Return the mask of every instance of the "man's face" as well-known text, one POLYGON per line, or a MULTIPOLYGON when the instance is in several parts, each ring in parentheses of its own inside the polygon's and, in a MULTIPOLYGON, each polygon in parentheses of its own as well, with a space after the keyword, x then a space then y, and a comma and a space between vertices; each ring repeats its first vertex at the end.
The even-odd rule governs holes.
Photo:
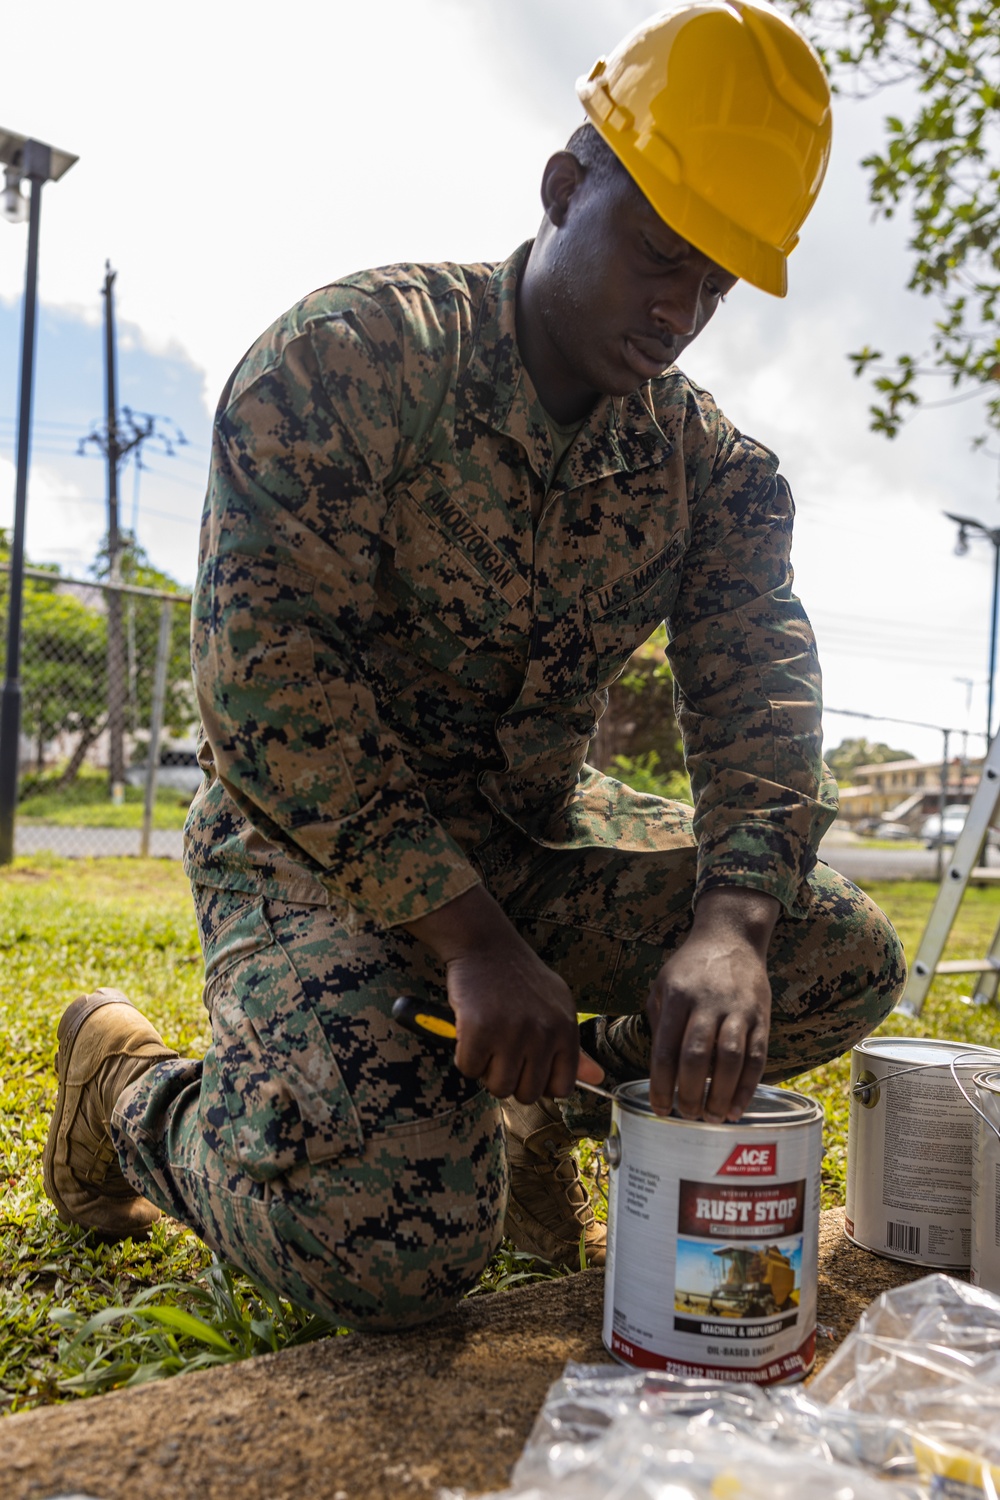
POLYGON ((561 152, 547 166, 543 187, 546 217, 526 269, 518 329, 522 352, 543 403, 557 416, 588 407, 599 393, 624 397, 669 367, 705 326, 737 278, 707 258, 667 226, 623 171, 600 181, 561 152))

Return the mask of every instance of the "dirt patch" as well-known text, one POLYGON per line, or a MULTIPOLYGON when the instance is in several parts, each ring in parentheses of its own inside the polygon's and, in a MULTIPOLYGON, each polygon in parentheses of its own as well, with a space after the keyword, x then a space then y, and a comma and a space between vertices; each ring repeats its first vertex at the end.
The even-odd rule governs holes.
POLYGON ((20 884, 35 884, 51 880, 53 876, 52 870, 44 867, 28 867, 20 865, 15 865, 4 870, 1 877, 3 884, 15 885, 20 884))
MULTIPOLYGON (((504 1486, 549 1386, 568 1361, 608 1362, 601 1340, 603 1272, 591 1271, 517 1291, 466 1300, 446 1320, 410 1333, 379 1337, 354 1335, 83 1402, 16 1415, 1 1424, 0 1491, 5 1500, 37 1500, 78 1491, 105 1500, 228 1500, 312 1500, 399 1500, 433 1496, 441 1486, 465 1487, 472 1495, 504 1486)), ((829 1357, 866 1305, 882 1292, 928 1273, 860 1251, 843 1238, 843 1212, 834 1210, 821 1215, 818 1364, 829 1357)))
MULTIPOLYGON (((865 1309, 884 1292, 931 1274, 928 1268, 891 1260, 854 1246, 844 1235, 844 1210, 840 1208, 822 1212, 820 1219, 818 1301, 818 1329, 816 1373, 841 1343, 865 1309)), ((955 1279, 968 1280, 967 1271, 951 1271, 955 1279)))

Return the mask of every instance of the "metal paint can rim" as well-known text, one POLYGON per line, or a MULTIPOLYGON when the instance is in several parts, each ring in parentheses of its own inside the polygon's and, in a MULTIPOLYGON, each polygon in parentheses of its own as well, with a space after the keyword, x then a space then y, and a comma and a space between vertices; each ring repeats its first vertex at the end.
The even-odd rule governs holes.
POLYGON ((939 1038, 901 1037, 869 1037, 854 1045, 853 1051, 870 1058, 929 1068, 936 1067, 949 1068, 952 1061, 961 1057, 968 1057, 969 1061, 955 1063, 959 1068, 976 1068, 985 1060, 1000 1059, 1000 1050, 984 1044, 965 1045, 939 1038))
POLYGON ((747 1109, 738 1121, 728 1121, 717 1124, 701 1120, 690 1120, 677 1115, 663 1116, 654 1112, 649 1102, 650 1079, 643 1079, 620 1085, 615 1089, 615 1101, 623 1113, 645 1117, 668 1127, 719 1133, 731 1133, 745 1128, 778 1129, 801 1126, 823 1117, 822 1108, 816 1100, 794 1091, 763 1085, 757 1088, 747 1109))

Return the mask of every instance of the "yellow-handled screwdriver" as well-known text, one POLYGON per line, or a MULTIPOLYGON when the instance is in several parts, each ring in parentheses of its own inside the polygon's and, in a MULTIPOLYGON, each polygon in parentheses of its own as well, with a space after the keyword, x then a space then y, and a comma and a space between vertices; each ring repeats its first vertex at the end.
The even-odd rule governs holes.
MULTIPOLYGON (((419 1000, 411 996, 400 996, 394 1001, 391 1012, 394 1019, 417 1036, 441 1045, 451 1046, 457 1038, 454 1014, 450 1008, 431 1001, 419 1000)), ((577 1079, 577 1086, 614 1102, 615 1097, 609 1090, 577 1079)))
POLYGON ((399 996, 392 1005, 392 1016, 400 1024, 418 1036, 441 1043, 454 1043, 458 1036, 453 1011, 448 1007, 429 1001, 419 1001, 411 996, 399 996))

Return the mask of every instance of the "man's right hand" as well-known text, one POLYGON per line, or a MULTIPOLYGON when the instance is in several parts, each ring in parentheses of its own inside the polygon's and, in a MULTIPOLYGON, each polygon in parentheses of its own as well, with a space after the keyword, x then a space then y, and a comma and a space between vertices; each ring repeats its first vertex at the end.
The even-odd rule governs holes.
POLYGON ((482 886, 476 886, 437 910, 406 925, 407 930, 428 946, 446 965, 448 998, 457 1020, 456 1064, 466 1076, 478 1078, 496 1098, 514 1097, 525 1105, 543 1097, 564 1097, 574 1090, 577 1077, 598 1084, 604 1076, 600 1066, 579 1050, 578 1022, 572 995, 563 980, 543 963, 482 886))

